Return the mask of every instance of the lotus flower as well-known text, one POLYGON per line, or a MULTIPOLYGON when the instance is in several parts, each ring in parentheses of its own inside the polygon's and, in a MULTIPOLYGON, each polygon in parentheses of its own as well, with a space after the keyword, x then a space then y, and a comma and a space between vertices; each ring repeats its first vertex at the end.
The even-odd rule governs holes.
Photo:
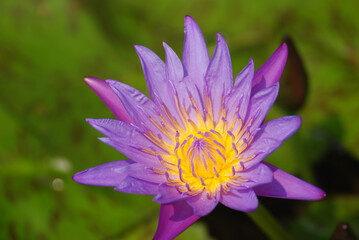
POLYGON ((125 155, 130 159, 106 163, 75 174, 72 178, 77 182, 84 184, 115 187, 115 190, 126 193, 154 195, 154 201, 161 204, 159 223, 154 239, 172 239, 201 217, 208 214, 220 203, 232 209, 248 212, 254 211, 258 205, 257 195, 271 197, 308 200, 318 200, 326 196, 322 190, 262 161, 300 128, 301 120, 300 116, 287 116, 263 123, 265 117, 276 98, 279 90, 279 82, 287 57, 287 47, 284 42, 266 63, 255 72, 253 60, 233 80, 231 60, 227 44, 221 35, 217 33, 217 44, 214 54, 210 60, 203 36, 197 24, 190 16, 185 16, 185 36, 182 63, 175 53, 167 44, 163 43, 166 55, 165 63, 152 51, 142 46, 134 46, 140 59, 151 99, 132 87, 113 80, 104 81, 91 77, 85 78, 85 82, 95 91, 118 119, 87 119, 88 123, 105 136, 99 139, 125 155))

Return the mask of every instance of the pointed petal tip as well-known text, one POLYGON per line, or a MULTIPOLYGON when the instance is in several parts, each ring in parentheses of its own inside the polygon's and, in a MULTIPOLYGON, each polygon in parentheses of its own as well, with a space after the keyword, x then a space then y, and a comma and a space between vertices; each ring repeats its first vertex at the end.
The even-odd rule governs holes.
POLYGON ((285 66, 287 60, 288 54, 288 48, 286 43, 284 42, 278 47, 272 55, 255 73, 253 81, 253 87, 261 83, 264 77, 265 81, 265 87, 269 87, 279 81, 285 66))
POLYGON ((192 22, 196 23, 194 19, 192 19, 194 18, 189 15, 186 15, 184 19, 185 25, 188 24, 192 22))
POLYGON ((105 81, 98 78, 92 77, 86 77, 85 76, 84 81, 98 96, 105 104, 111 111, 117 119, 118 119, 125 122, 132 122, 127 112, 124 108, 120 100, 117 96, 113 90, 109 85, 107 80, 105 81))
POLYGON ((278 49, 280 49, 282 51, 288 52, 288 47, 286 43, 287 42, 283 42, 279 47, 278 49))
POLYGON ((274 197, 278 198, 291 199, 311 201, 317 201, 323 199, 327 194, 321 189, 288 173, 268 163, 263 163, 272 169, 274 179, 272 183, 261 185, 254 188, 257 195, 269 197, 274 197))
POLYGON ((100 79, 95 77, 90 76, 86 76, 85 78, 84 76, 84 82, 89 86, 93 84, 94 83, 101 81, 104 81, 100 79))
POLYGON ((144 47, 140 45, 134 45, 135 50, 137 51, 142 48, 144 47))
POLYGON ((78 172, 72 176, 72 180, 78 183, 83 184, 84 184, 83 181, 83 174, 87 172, 88 170, 87 168, 86 170, 78 172))
POLYGON ((190 31, 190 29, 200 31, 199 25, 197 23, 191 16, 187 15, 186 14, 184 21, 184 30, 185 34, 189 32, 187 31, 190 31))
POLYGON ((147 49, 146 47, 139 45, 134 45, 135 50, 137 54, 140 58, 141 60, 142 57, 141 56, 143 51, 147 49))
POLYGON ((85 119, 87 123, 97 130, 98 130, 98 122, 102 120, 103 119, 95 119, 91 118, 87 118, 85 119))
POLYGON ((251 68, 251 70, 252 68, 254 73, 254 61, 252 57, 250 57, 249 61, 247 66, 251 68))
POLYGON ((140 45, 134 45, 135 50, 137 54, 141 60, 142 62, 142 58, 143 59, 145 55, 143 55, 149 52, 151 52, 153 51, 148 48, 144 46, 140 45))
POLYGON ((326 197, 326 193, 322 190, 320 188, 321 192, 322 192, 317 200, 321 200, 326 197))
POLYGON ((217 42, 222 41, 220 40, 224 40, 223 36, 218 32, 216 33, 217 37, 217 42))

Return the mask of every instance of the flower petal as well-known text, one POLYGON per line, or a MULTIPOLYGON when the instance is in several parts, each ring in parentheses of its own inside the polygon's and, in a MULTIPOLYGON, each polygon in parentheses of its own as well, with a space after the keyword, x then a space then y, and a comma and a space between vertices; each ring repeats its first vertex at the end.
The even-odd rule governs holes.
POLYGON ((130 116, 133 120, 135 124, 141 131, 146 132, 152 131, 158 137, 169 141, 169 139, 164 135, 163 131, 158 128, 159 127, 154 124, 162 122, 159 116, 162 112, 157 105, 146 96, 142 93, 136 89, 132 87, 117 81, 111 80, 106 81, 118 96, 121 100, 123 104, 130 116))
POLYGON ((264 163, 270 167, 273 172, 273 182, 259 186, 255 187, 254 189, 256 193, 261 196, 281 198, 295 199, 302 200, 319 200, 325 197, 326 195, 324 191, 296 177, 268 163, 264 163))
POLYGON ((227 120, 233 118, 235 113, 238 108, 238 112, 240 119, 244 120, 246 115, 250 99, 251 94, 252 82, 254 71, 254 64, 251 58, 248 65, 237 75, 234 86, 231 90, 231 92, 226 96, 225 101, 225 106, 227 110, 228 108, 227 120))
POLYGON ((250 132, 252 132, 258 128, 260 124, 262 124, 267 114, 274 102, 278 94, 279 90, 279 84, 277 83, 272 86, 268 88, 266 88, 258 92, 250 99, 250 103, 248 109, 247 117, 246 118, 248 122, 251 118, 253 121, 251 125, 250 126, 250 132))
MULTIPOLYGON (((196 90, 197 88, 193 82, 189 81, 188 77, 184 78, 183 66, 180 60, 174 51, 165 43, 163 43, 166 55, 166 78, 168 83, 171 87, 171 91, 167 92, 165 97, 167 97, 165 104, 168 108, 169 111, 182 126, 184 126, 183 120, 180 115, 180 110, 176 104, 176 101, 184 105, 188 110, 191 105, 189 93, 192 93, 188 89, 196 90)), ((198 93, 195 92, 195 96, 194 100, 196 101, 199 98, 197 97, 198 93)), ((200 104, 200 110, 202 113, 202 108, 200 104)), ((164 92, 166 90, 161 90, 164 92)))
POLYGON ((138 194, 149 195, 156 195, 158 192, 158 184, 153 183, 142 180, 128 176, 117 186, 116 185, 115 190, 126 193, 138 194))
POLYGON ((241 211, 249 212, 253 212, 258 206, 258 201, 257 197, 255 193, 252 189, 247 189, 249 190, 244 190, 238 191, 234 190, 230 192, 227 194, 222 194, 220 200, 221 203, 226 206, 233 209, 241 211))
POLYGON ((137 163, 135 163, 128 166, 126 170, 128 175, 132 177, 154 183, 162 183, 166 181, 167 181, 166 176, 163 174, 159 174, 153 171, 152 168, 154 167, 149 167, 143 164, 137 163))
POLYGON ((220 114, 221 104, 223 104, 224 98, 229 92, 232 88, 233 84, 233 77, 231 61, 229 50, 227 45, 225 41, 221 35, 217 32, 217 43, 215 51, 212 58, 210 62, 205 76, 205 80, 208 94, 212 101, 214 121, 217 122, 220 114))
POLYGON ((129 115, 125 109, 121 101, 106 82, 100 79, 93 77, 85 77, 84 81, 100 98, 107 106, 111 111, 117 119, 128 123, 131 123, 132 121, 129 115))
POLYGON ((265 87, 269 87, 274 85, 274 84, 278 82, 281 76, 287 60, 288 50, 286 43, 282 43, 279 47, 267 61, 266 63, 265 63, 255 72, 253 80, 253 87, 254 87, 259 84, 263 79, 264 77, 265 81, 265 87))
POLYGON ((129 160, 118 160, 120 161, 115 161, 107 163, 76 173, 72 178, 75 181, 79 183, 88 185, 107 186, 116 186, 121 183, 123 179, 127 177, 126 167, 134 163, 133 161, 129 160))
MULTIPOLYGON (((237 180, 236 182, 241 186, 245 188, 250 188, 267 183, 272 182, 273 178, 273 174, 271 169, 267 166, 262 163, 257 165, 252 168, 242 171, 241 171, 236 174, 242 178, 249 180, 247 181, 241 181, 237 180)), ((244 188, 238 187, 242 190, 244 188)), ((136 164, 131 165, 132 166, 136 164)))
POLYGON ((148 166, 151 166, 160 170, 164 170, 165 168, 155 156, 151 154, 145 153, 147 152, 143 150, 145 149, 151 149, 151 147, 149 148, 142 148, 131 143, 127 144, 126 143, 125 139, 113 138, 101 137, 103 138, 97 138, 101 141, 117 150, 135 162, 144 164, 148 166))
POLYGON ((301 118, 298 116, 287 116, 272 120, 262 125, 256 134, 253 140, 246 150, 237 158, 244 159, 249 157, 253 155, 257 155, 251 160, 243 163, 245 168, 249 168, 259 163, 266 157, 277 149, 281 144, 298 130, 301 124, 301 118))
POLYGON ((90 125, 103 134, 109 138, 98 138, 103 142, 113 147, 134 161, 148 165, 162 170, 163 166, 157 158, 157 157, 151 154, 146 153, 143 149, 161 151, 161 149, 155 145, 144 136, 142 134, 137 128, 131 125, 117 120, 111 119, 87 119, 90 125))
POLYGON ((154 101, 161 96, 158 91, 162 88, 165 81, 165 65, 163 61, 151 50, 143 46, 135 45, 135 49, 140 59, 148 89, 151 97, 154 101))
POLYGON ((183 66, 181 61, 171 47, 170 47, 164 42, 163 41, 164 50, 165 48, 166 60, 165 67, 167 80, 175 84, 183 80, 184 75, 183 66))
POLYGON ((164 183, 159 186, 159 190, 157 195, 153 198, 153 201, 163 204, 166 204, 182 200, 189 198, 191 196, 182 194, 174 187, 172 187, 168 186, 164 183))
POLYGON ((207 197, 207 193, 208 192, 204 191, 203 192, 196 195, 186 200, 187 202, 193 209, 194 214, 198 216, 203 216, 207 215, 217 206, 218 202, 218 201, 215 197, 209 198, 207 197))
POLYGON ((173 239, 181 233, 201 217, 193 214, 193 209, 188 205, 186 201, 179 201, 169 204, 162 204, 160 209, 160 213, 158 225, 157 230, 153 239, 156 240, 162 240, 173 239))
MULTIPOLYGON (((180 120, 176 106, 174 97, 175 91, 173 81, 179 81, 179 79, 171 79, 167 77, 168 71, 169 66, 164 63, 154 52, 147 48, 142 46, 135 46, 136 51, 141 61, 142 66, 145 78, 152 100, 157 103, 158 107, 166 106, 173 117, 175 117, 178 122, 180 120)), ((179 67, 173 55, 171 55, 172 59, 167 61, 173 60, 172 64, 177 64, 174 66, 170 66, 173 67, 171 74, 181 74, 180 72, 182 67, 182 78, 183 76, 183 70, 182 63, 179 67), (172 72, 177 71, 176 73, 172 72)), ((181 76, 175 76, 178 78, 181 76)), ((167 46, 166 49, 170 48, 167 46)))
POLYGON ((199 27, 192 17, 186 16, 184 21, 185 27, 184 29, 185 35, 183 50, 183 57, 182 61, 185 68, 186 74, 184 75, 189 75, 195 84, 198 88, 201 94, 202 94, 204 86, 204 78, 209 62, 209 57, 205 41, 201 31, 199 27))

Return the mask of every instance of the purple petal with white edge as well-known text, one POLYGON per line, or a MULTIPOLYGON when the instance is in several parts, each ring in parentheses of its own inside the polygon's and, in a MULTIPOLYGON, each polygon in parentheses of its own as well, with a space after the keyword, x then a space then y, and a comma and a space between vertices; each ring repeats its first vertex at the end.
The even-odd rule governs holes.
POLYGON ((144 136, 142 134, 138 129, 130 124, 125 123, 117 120, 111 119, 87 119, 90 125, 103 134, 109 138, 100 138, 100 140, 116 149, 126 156, 134 161, 148 165, 160 169, 164 167, 159 161, 157 157, 151 154, 146 153, 143 149, 161 151, 161 149, 155 145, 144 136))
POLYGON ((238 107, 238 113, 241 119, 244 120, 246 115, 250 99, 251 93, 252 84, 252 80, 254 72, 254 64, 251 58, 248 64, 237 76, 235 80, 234 86, 229 94, 225 97, 225 106, 227 110, 228 108, 227 119, 229 122, 234 116, 234 115, 238 107))
POLYGON ((299 128, 301 124, 301 118, 298 116, 287 116, 272 120, 262 125, 254 137, 251 143, 248 147, 243 153, 239 155, 238 159, 244 159, 249 157, 253 155, 257 155, 253 159, 243 163, 245 168, 249 168, 259 163, 266 157, 277 149, 282 143, 296 132, 299 128))
POLYGON ((184 28, 185 36, 183 50, 183 57, 182 61, 185 68, 186 74, 190 76, 193 81, 198 88, 201 94, 202 94, 204 86, 204 78, 209 62, 209 57, 205 41, 201 31, 199 27, 192 17, 186 15, 184 22, 185 27, 184 28))
MULTIPOLYGON (((267 166, 265 164, 261 163, 249 169, 238 172, 237 173, 236 175, 248 180, 249 181, 245 181, 233 180, 236 182, 240 185, 239 189, 243 189, 242 187, 246 188, 250 188, 267 183, 272 182, 273 178, 273 174, 271 169, 267 166)), ((134 164, 129 167, 129 168, 133 166, 134 166, 134 164)))
POLYGON ((162 183, 167 181, 166 177, 164 174, 160 174, 155 172, 152 170, 152 166, 150 167, 147 166, 143 164, 135 163, 128 166, 126 170, 128 175, 132 177, 154 183, 162 183))
POLYGON ((223 104, 224 98, 229 92, 233 86, 233 77, 231 61, 229 50, 227 45, 223 37, 217 32, 217 43, 215 51, 211 60, 208 67, 205 77, 206 90, 212 101, 214 121, 217 122, 220 114, 221 105, 223 104))
POLYGON ((107 163, 76 173, 72 178, 75 181, 79 183, 88 185, 105 186, 110 186, 114 187, 121 183, 123 179, 127 177, 127 173, 126 168, 130 165, 134 163, 133 161, 129 160, 118 160, 120 161, 115 161, 107 163))
POLYGON ((249 130, 250 128, 250 132, 252 132, 258 128, 260 124, 262 124, 267 114, 274 102, 277 97, 279 90, 279 85, 277 82, 276 84, 268 88, 266 88, 258 92, 253 96, 251 97, 249 106, 248 107, 248 112, 246 118, 246 122, 253 118, 253 122, 250 125, 249 130))
POLYGON ((126 193, 138 194, 149 195, 156 195, 158 192, 158 184, 153 183, 138 179, 128 176, 117 186, 116 185, 115 190, 126 193))
POLYGON ((268 87, 272 86, 279 81, 286 63, 288 54, 288 48, 286 44, 287 43, 282 43, 279 47, 265 63, 255 72, 253 82, 253 87, 254 87, 260 83, 263 79, 264 77, 265 81, 265 86, 263 87, 268 87))
POLYGON ((325 192, 317 187, 312 185, 272 165, 268 163, 264 163, 273 171, 273 181, 270 183, 255 187, 254 189, 256 193, 261 196, 280 198, 294 199, 303 200, 320 200, 326 196, 325 192))
POLYGON ((174 187, 172 187, 168 186, 164 183, 159 186, 159 190, 158 194, 154 197, 153 201, 163 204, 166 204, 182 200, 183 200, 188 198, 192 196, 182 194, 174 187))
POLYGON ((241 211, 250 212, 251 212, 255 211, 258 206, 258 201, 257 197, 255 193, 252 189, 247 189, 249 190, 242 190, 238 191, 234 190, 226 194, 222 194, 220 200, 221 203, 226 206, 233 209, 241 211))
POLYGON ((106 80, 110 86, 118 96, 121 100, 124 106, 137 127, 139 127, 142 131, 146 132, 151 131, 157 136, 168 141, 168 140, 161 130, 151 121, 151 119, 156 122, 160 124, 161 121, 158 116, 161 111, 155 103, 142 93, 136 89, 132 87, 117 81, 111 80, 106 80))
POLYGON ((201 217, 207 215, 217 206, 218 202, 218 201, 215 197, 209 198, 207 197, 207 193, 208 192, 204 191, 203 192, 196 195, 186 200, 187 202, 193 209, 194 214, 201 217))
POLYGON ((93 77, 85 77, 84 81, 100 98, 107 106, 111 111, 117 119, 128 123, 131 123, 132 121, 129 115, 125 109, 121 101, 106 82, 100 79, 93 77))
POLYGON ((200 217, 193 214, 193 209, 188 205, 186 201, 179 201, 174 203, 168 204, 162 204, 160 210, 159 220, 157 230, 153 239, 156 240, 164 240, 173 239, 185 230, 196 221, 200 218, 200 217))

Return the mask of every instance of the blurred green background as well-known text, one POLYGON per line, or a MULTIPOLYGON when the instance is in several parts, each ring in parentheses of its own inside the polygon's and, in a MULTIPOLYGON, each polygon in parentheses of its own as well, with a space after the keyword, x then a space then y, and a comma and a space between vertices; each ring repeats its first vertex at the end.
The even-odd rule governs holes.
MULTIPOLYGON (((231 51, 233 68, 236 75, 248 62, 250 56, 258 69, 279 45, 285 36, 290 36, 303 63, 302 73, 290 73, 285 76, 299 76, 299 84, 308 76, 308 90, 303 107, 287 110, 276 104, 268 118, 283 116, 289 112, 301 115, 303 119, 302 129, 276 152, 269 157, 269 161, 289 172, 323 188, 329 193, 324 201, 309 203, 301 203, 294 216, 282 222, 296 239, 329 239, 338 223, 347 220, 359 237, 359 183, 358 179, 359 137, 359 25, 358 15, 359 2, 355 0, 333 1, 244 1, 232 0, 218 1, 150 0, 146 1, 46 0, 0 0, 0 235, 0 239, 151 239, 157 224, 159 205, 152 202, 150 196, 127 195, 108 188, 80 185, 70 179, 74 173, 99 164, 125 158, 119 153, 96 139, 101 135, 85 123, 85 118, 114 118, 109 110, 83 82, 83 76, 93 76, 104 79, 117 79, 148 94, 140 64, 133 47, 135 44, 147 46, 163 58, 162 40, 166 42, 181 56, 183 39, 183 19, 188 13, 198 22, 206 39, 210 54, 214 51, 217 30, 225 37, 231 51)), ((203 220, 186 230, 178 239, 210 239, 210 231, 203 220)))

